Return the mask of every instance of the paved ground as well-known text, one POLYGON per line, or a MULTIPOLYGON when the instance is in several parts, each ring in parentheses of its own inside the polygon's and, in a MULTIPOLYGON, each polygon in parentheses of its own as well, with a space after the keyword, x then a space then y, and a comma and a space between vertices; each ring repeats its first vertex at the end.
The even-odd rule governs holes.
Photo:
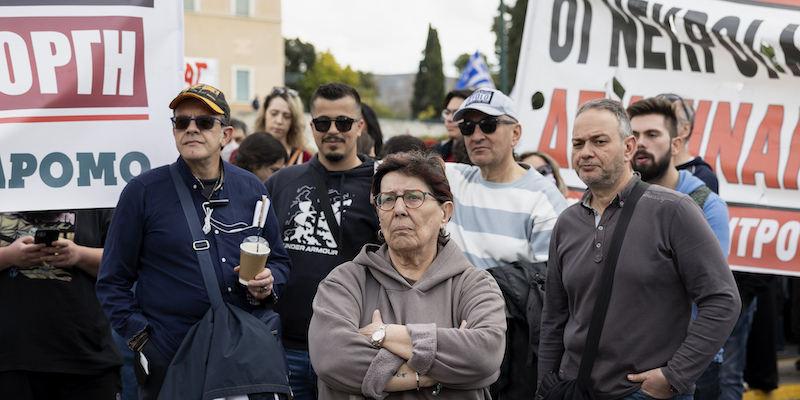
POLYGON ((779 379, 779 388, 767 394, 759 390, 749 390, 744 393, 743 400, 800 400, 800 374, 795 365, 798 360, 798 348, 796 344, 793 345, 787 345, 786 349, 778 353, 779 359, 778 363, 779 379))

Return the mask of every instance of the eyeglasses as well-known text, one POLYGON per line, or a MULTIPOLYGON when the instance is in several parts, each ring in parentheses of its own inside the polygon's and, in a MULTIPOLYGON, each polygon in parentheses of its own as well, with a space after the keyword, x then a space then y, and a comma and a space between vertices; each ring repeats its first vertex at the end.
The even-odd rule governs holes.
POLYGON ((464 121, 458 124, 458 125, 463 136, 470 136, 474 134, 475 126, 478 125, 480 126, 482 132, 488 134, 495 132, 497 128, 498 123, 502 122, 508 124, 516 124, 515 121, 506 120, 498 118, 486 118, 476 122, 474 121, 464 121))
POLYGON ((536 168, 537 172, 544 176, 544 175, 553 174, 553 170, 551 166, 548 164, 544 164, 536 168))
POLYGON ((219 121, 222 126, 228 125, 220 119, 215 117, 206 116, 202 116, 194 118, 185 117, 179 116, 171 117, 172 124, 174 129, 183 130, 188 129, 191 123, 191 121, 195 121, 197 128, 201 130, 209 130, 213 128, 215 124, 215 121, 219 121))
POLYGON ((296 97, 299 95, 298 91, 290 88, 284 87, 276 87, 278 86, 274 87, 273 88, 272 94, 280 95, 287 94, 292 97, 296 97))
POLYGON ((687 119, 690 123, 690 135, 694 128, 694 112, 690 113, 689 108, 686 103, 682 97, 676 94, 672 93, 663 93, 654 97, 658 98, 662 98, 667 100, 673 103, 677 101, 680 101, 682 107, 687 119))
POLYGON ((447 120, 449 116, 453 115, 455 114, 457 110, 442 109, 441 116, 444 120, 447 120))
POLYGON ((319 117, 311 120, 316 130, 321 133, 326 133, 330 128, 333 121, 336 127, 339 132, 346 132, 350 131, 354 122, 360 121, 360 119, 355 119, 343 116, 339 116, 338 118, 332 119, 328 117, 319 117))
POLYGON ((373 196, 373 198, 380 209, 384 211, 391 211, 395 206, 397 198, 402 198, 405 206, 410 209, 415 209, 420 207, 424 203, 425 195, 429 195, 433 196, 430 192, 426 192, 418 190, 406 190, 401 197, 392 192, 383 192, 373 196))

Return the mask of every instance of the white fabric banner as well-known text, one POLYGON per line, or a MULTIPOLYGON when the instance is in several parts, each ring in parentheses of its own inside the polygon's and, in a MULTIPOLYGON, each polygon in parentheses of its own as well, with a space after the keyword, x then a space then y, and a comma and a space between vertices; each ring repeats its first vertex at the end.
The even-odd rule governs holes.
POLYGON ((585 187, 571 168, 571 129, 578 106, 588 100, 605 97, 618 99, 626 106, 640 99, 663 93, 676 93, 691 103, 698 113, 688 149, 712 165, 720 181, 719 193, 730 205, 732 246, 729 261, 734 269, 800 276, 800 193, 797 186, 800 157, 800 3, 788 0, 546 0, 530 2, 513 97, 519 108, 524 134, 516 151, 542 150, 555 157, 569 186, 578 189, 585 187))
POLYGON ((184 62, 183 51, 183 11, 181 2, 142 0, 94 0, 91 6, 70 4, 70 0, 4 0, 0 10, 0 159, 0 211, 50 210, 115 206, 121 190, 131 178, 146 170, 175 161, 178 155, 171 132, 169 102, 183 87, 184 62))

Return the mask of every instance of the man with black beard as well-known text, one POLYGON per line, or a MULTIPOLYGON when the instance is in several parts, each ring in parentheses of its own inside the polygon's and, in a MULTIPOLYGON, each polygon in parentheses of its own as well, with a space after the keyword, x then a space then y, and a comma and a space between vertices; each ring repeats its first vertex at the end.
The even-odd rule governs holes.
POLYGON ((373 159, 357 152, 357 142, 364 125, 359 94, 355 89, 343 83, 334 82, 320 85, 310 99, 311 127, 319 153, 308 162, 300 165, 287 167, 273 174, 266 182, 277 218, 283 233, 282 239, 292 261, 292 270, 286 290, 276 308, 281 317, 283 332, 283 342, 290 368, 290 382, 295 400, 317 399, 317 378, 310 363, 308 348, 308 329, 312 312, 311 303, 319 283, 336 266, 352 259, 366 243, 378 243, 378 220, 375 207, 370 204, 370 193, 374 167, 373 159))
MULTIPOLYGON (((669 100, 662 98, 648 98, 632 104, 627 110, 630 118, 633 134, 637 140, 637 150, 631 161, 633 169, 639 172, 643 181, 669 188, 688 195, 699 205, 718 240, 726 257, 729 252, 729 215, 727 206, 723 200, 699 179, 686 170, 679 170, 675 167, 674 158, 684 146, 683 137, 678 135, 678 120, 669 100)), ((700 400, 716 400, 720 393, 720 378, 724 352, 720 351, 696 383, 695 399, 700 400)))

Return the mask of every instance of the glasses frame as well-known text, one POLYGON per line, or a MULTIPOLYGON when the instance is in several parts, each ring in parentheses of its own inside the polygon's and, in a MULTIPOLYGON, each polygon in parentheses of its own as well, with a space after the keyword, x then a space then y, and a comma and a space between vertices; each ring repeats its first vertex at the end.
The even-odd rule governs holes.
POLYGON ((299 96, 299 92, 293 88, 274 86, 271 94, 275 94, 280 95, 287 94, 292 97, 296 97, 295 98, 299 96))
POLYGON ((694 129, 694 123, 695 123, 694 119, 695 115, 693 114, 690 115, 686 101, 679 95, 672 93, 662 93, 654 97, 658 98, 663 98, 671 102, 680 101, 682 107, 687 119, 690 123, 690 135, 694 129))
POLYGON ((173 129, 180 130, 184 130, 188 129, 193 120, 198 129, 203 130, 210 130, 214 128, 215 123, 213 121, 210 127, 206 128, 201 127, 201 123, 198 121, 209 119, 219 121, 222 127, 228 126, 222 119, 216 117, 206 116, 201 116, 193 118, 182 116, 174 116, 170 118, 172 122, 173 129), (179 128, 177 125, 179 121, 188 121, 185 128, 179 128))
POLYGON ((314 126, 314 129, 321 133, 327 133, 330 129, 332 123, 334 124, 339 132, 348 132, 352 129, 353 123, 359 122, 362 119, 356 119, 344 116, 340 116, 333 119, 326 117, 320 117, 312 119, 312 122, 314 126), (321 129, 320 124, 324 124, 324 129, 321 129))
POLYGON ((383 211, 389 211, 393 210, 396 204, 396 200, 399 198, 402 198, 405 206, 409 209, 417 209, 421 207, 424 203, 425 199, 425 195, 429 195, 435 199, 432 193, 420 190, 405 190, 401 196, 399 196, 393 192, 382 192, 372 197, 377 208, 383 211), (418 206, 412 206, 406 201, 405 197, 409 194, 416 192, 422 194, 422 200, 418 206), (386 194, 390 194, 394 197, 391 199, 392 204, 391 208, 384 208, 382 204, 386 204, 386 201, 379 201, 379 197, 386 194))
POLYGON ((455 114, 457 110, 455 110, 443 109, 441 112, 441 117, 445 120, 447 120, 449 116, 453 115, 455 114))
POLYGON ((485 134, 491 134, 496 132, 498 124, 501 122, 507 124, 515 124, 518 122, 499 118, 485 118, 479 121, 464 121, 459 123, 458 126, 460 131, 463 136, 469 136, 473 135, 475 130, 475 126, 481 126, 481 131, 485 134), (488 127, 493 125, 495 127, 492 129, 488 129, 488 127), (486 128, 484 127, 486 124, 486 128))
POLYGON ((543 164, 535 168, 537 172, 544 176, 550 174, 554 174, 553 167, 549 164, 543 164))

